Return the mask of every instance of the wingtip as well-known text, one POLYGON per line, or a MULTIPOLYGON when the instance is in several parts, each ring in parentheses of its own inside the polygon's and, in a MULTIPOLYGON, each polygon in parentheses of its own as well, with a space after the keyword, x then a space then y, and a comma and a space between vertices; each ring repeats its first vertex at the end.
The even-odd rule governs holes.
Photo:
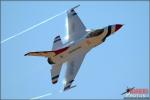
POLYGON ((76 7, 76 8, 80 6, 80 5, 79 3, 76 7))
POLYGON ((26 56, 29 54, 27 53, 25 54, 23 55, 26 56))
POLYGON ((28 56, 29 54, 30 53, 26 53, 25 55, 24 53, 24 56, 28 56))
POLYGON ((71 9, 74 9, 80 6, 80 4, 77 5, 71 9))
POLYGON ((70 9, 70 10, 74 10, 76 8, 80 6, 80 4, 79 4, 75 6, 70 9))
POLYGON ((77 86, 75 85, 72 86, 70 85, 66 87, 65 86, 64 91, 65 91, 69 90, 77 86))

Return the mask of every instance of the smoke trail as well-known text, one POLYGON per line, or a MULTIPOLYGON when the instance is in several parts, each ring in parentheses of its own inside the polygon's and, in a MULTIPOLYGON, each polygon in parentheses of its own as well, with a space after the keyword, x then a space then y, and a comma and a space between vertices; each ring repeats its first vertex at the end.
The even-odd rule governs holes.
POLYGON ((14 35, 8 38, 1 41, 1 44, 11 39, 21 35, 24 33, 29 31, 39 26, 40 25, 45 23, 63 14, 67 11, 66 10, 56 15, 45 20, 41 22, 30 27, 18 33, 17 33, 14 35))
POLYGON ((52 95, 52 93, 49 93, 39 96, 31 98, 32 99, 39 99, 47 96, 52 95))

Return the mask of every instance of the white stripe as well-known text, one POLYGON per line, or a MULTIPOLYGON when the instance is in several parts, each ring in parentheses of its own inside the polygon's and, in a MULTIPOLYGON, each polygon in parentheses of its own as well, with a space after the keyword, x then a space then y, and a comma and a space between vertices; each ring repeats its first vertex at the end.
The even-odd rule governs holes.
POLYGON ((30 27, 18 33, 17 33, 14 35, 8 38, 1 41, 1 44, 11 39, 21 35, 22 34, 31 30, 39 26, 40 25, 45 23, 57 17, 58 16, 62 15, 62 14, 66 13, 66 10, 56 15, 45 20, 41 22, 30 27))
POLYGON ((32 99, 38 99, 48 96, 53 94, 51 93, 46 93, 46 94, 39 96, 31 98, 32 99))

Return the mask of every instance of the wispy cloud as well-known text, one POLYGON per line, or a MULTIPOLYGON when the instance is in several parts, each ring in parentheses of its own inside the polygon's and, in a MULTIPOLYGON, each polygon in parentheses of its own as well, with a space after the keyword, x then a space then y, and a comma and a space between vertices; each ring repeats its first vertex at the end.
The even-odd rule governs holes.
POLYGON ((35 99, 39 99, 44 97, 52 95, 52 93, 46 93, 46 94, 38 96, 31 98, 31 100, 35 99))
POLYGON ((67 12, 66 11, 66 10, 56 15, 45 20, 30 27, 18 33, 17 33, 14 35, 1 41, 1 44, 4 43, 9 40, 21 35, 24 34, 24 33, 29 31, 41 25, 42 24, 43 24, 51 20, 52 20, 57 17, 67 12))

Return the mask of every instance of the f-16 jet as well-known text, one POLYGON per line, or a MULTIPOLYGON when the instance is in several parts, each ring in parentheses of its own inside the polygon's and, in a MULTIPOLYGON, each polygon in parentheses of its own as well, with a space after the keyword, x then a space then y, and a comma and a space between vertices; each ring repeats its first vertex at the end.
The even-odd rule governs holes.
POLYGON ((135 89, 135 87, 129 88, 127 87, 126 91, 121 94, 122 95, 126 94, 127 93, 128 93, 134 89, 135 89))
POLYGON ((59 35, 54 38, 52 50, 50 51, 46 51, 30 52, 25 54, 25 56, 37 56, 46 57, 48 62, 48 63, 52 65, 51 74, 51 80, 53 84, 55 84, 59 81, 58 80, 62 66, 65 63, 67 63, 67 67, 65 75, 64 91, 72 88, 73 87, 72 84, 79 70, 85 56, 91 49, 105 42, 106 38, 111 35, 115 32, 119 30, 123 25, 121 24, 108 25, 108 26, 98 29, 96 29, 88 30, 82 22, 75 10, 79 5, 70 9, 66 12, 67 14, 67 20, 68 29, 67 27, 68 35, 69 37, 67 42, 64 45, 59 35))

